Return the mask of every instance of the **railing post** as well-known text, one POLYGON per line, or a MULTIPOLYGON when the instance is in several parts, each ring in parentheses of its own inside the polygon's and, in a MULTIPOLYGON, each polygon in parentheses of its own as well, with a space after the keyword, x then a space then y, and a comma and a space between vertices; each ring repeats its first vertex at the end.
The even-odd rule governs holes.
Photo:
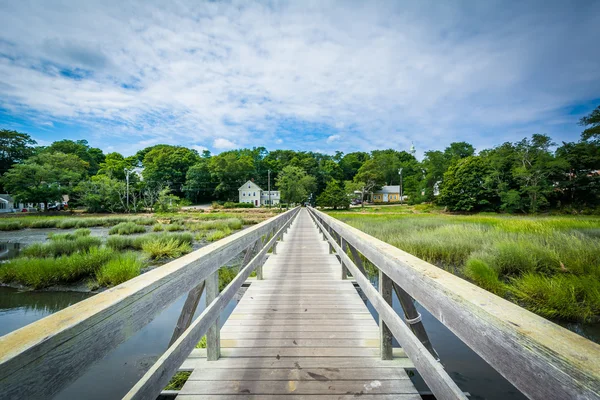
MULTIPOLYGON (((214 324, 210 326, 207 332, 207 361, 215 361, 219 359, 220 355, 220 335, 219 318, 218 316, 214 324)), ((218 269, 206 279, 206 306, 208 307, 219 294, 219 271, 218 269)))
MULTIPOLYGON (((381 360, 389 360, 393 359, 392 340, 393 336, 390 330, 381 317, 379 315, 380 341, 381 360)), ((379 270, 379 292, 385 302, 387 302, 391 307, 392 303, 392 281, 386 274, 379 270)))
MULTIPOLYGON (((341 262, 341 268, 342 280, 346 280, 348 276, 348 270, 342 259, 341 262)), ((346 240, 345 241, 343 237, 340 238, 341 242, 342 251, 345 253, 347 253, 347 248, 348 248, 346 240)))

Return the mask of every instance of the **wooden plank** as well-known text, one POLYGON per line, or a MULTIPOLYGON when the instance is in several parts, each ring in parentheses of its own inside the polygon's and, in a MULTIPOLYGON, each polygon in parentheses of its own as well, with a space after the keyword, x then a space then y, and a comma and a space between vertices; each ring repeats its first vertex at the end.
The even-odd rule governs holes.
MULTIPOLYGON (((379 315, 380 341, 380 346, 381 358, 384 360, 388 360, 393 358, 392 351, 392 343, 393 335, 389 328, 383 319, 381 315, 379 315)), ((392 281, 383 273, 379 270, 379 294, 383 300, 391 307, 392 305, 392 281)))
MULTIPOLYGON (((207 361, 213 361, 218 360, 220 356, 220 331, 219 316, 217 315, 214 322, 210 324, 206 333, 207 353, 207 361)), ((206 308, 208 309, 219 295, 219 270, 217 270, 206 279, 206 288, 207 292, 206 297, 206 308)))
POLYGON ((188 328, 191 323, 194 314, 197 308, 200 299, 203 293, 205 286, 205 280, 189 292, 177 322, 173 333, 169 343, 169 346, 173 344, 178 337, 188 328))
MULTIPOLYGON (((270 321, 267 323, 274 326, 277 325, 284 325, 296 327, 299 327, 306 324, 318 325, 325 321, 322 319, 307 318, 305 319, 284 319, 246 320, 241 319, 239 320, 235 320, 229 319, 226 323, 227 326, 233 325, 236 326, 265 326, 265 321, 270 321)), ((356 320, 352 319, 332 319, 327 321, 328 324, 343 326, 356 326, 356 320)), ((374 320, 371 319, 376 326, 377 326, 374 320)))
POLYGON ((363 357, 379 357, 379 348, 342 348, 304 347, 287 348, 289 347, 277 347, 273 348, 222 348, 222 357, 271 357, 276 358, 277 356, 282 357, 352 357, 356 358, 363 357))
POLYGON ((284 321, 307 320, 330 320, 334 319, 357 320, 373 320, 372 316, 369 312, 351 313, 341 313, 343 312, 328 314, 318 313, 314 314, 302 313, 277 313, 273 312, 261 313, 255 312, 247 314, 243 314, 238 312, 235 312, 230 315, 229 320, 233 321, 238 320, 253 320, 254 322, 263 323, 263 320, 280 320, 284 321))
POLYGON ((337 380, 371 380, 410 379, 403 368, 349 368, 345 369, 333 368, 295 368, 263 369, 255 368, 251 369, 241 368, 220 369, 209 367, 195 369, 187 381, 226 381, 231 380, 234 376, 236 380, 245 381, 287 381, 291 380, 298 381, 307 381, 318 380, 322 381, 337 380))
POLYGON ((335 369, 352 368, 370 368, 368 369, 395 367, 407 369, 415 368, 412 361, 406 357, 398 357, 393 360, 383 361, 377 358, 327 357, 281 357, 278 359, 274 357, 254 358, 221 358, 217 363, 209 361, 202 357, 190 357, 182 364, 181 369, 186 370, 193 370, 197 368, 225 369, 238 368, 246 369, 263 368, 281 369, 300 368, 331 368, 335 369))
POLYGON ((209 386, 201 381, 188 381, 180 391, 181 395, 188 394, 277 394, 281 395, 294 394, 354 394, 358 396, 366 392, 373 394, 414 394, 418 393, 409 379, 397 379, 395 380, 372 380, 338 381, 333 380, 323 381, 319 380, 305 381, 241 381, 237 380, 225 381, 213 381, 209 386))
POLYGON ((90 366, 151 321, 156 315, 180 296, 190 290, 221 266, 225 264, 267 231, 275 221, 286 219, 295 214, 296 210, 290 211, 258 224, 211 244, 115 287, 8 334, 0 338, 0 385, 6 398, 23 398, 50 397, 81 375, 90 366))
POLYGON ((600 346, 526 310, 414 256, 315 210, 310 211, 326 221, 352 245, 452 331, 459 338, 528 397, 534 399, 563 398, 600 398, 600 346))
MULTIPOLYGON (((177 397, 178 400, 277 400, 282 399, 282 395, 267 395, 265 394, 257 395, 185 395, 179 394, 177 397)), ((286 395, 285 398, 287 400, 356 400, 358 394, 345 394, 343 395, 335 395, 332 399, 332 395, 286 395)), ((362 393, 359 397, 364 399, 391 400, 423 400, 419 394, 366 394, 362 393)))
POLYGON ((228 330, 221 330, 221 340, 228 339, 242 340, 243 339, 328 339, 361 339, 378 340, 379 336, 377 331, 319 331, 300 332, 295 330, 285 331, 268 332, 261 330, 253 332, 250 332, 245 329, 236 331, 228 330))
POLYGON ((364 332, 379 333, 377 324, 361 325, 349 324, 351 325, 329 324, 325 325, 305 324, 285 324, 266 326, 263 324, 253 326, 245 324, 231 324, 229 320, 222 328, 220 332, 237 332, 241 331, 250 332, 322 332, 364 332))
POLYGON ((287 339, 275 338, 255 339, 246 339, 236 338, 234 339, 221 339, 221 347, 225 348, 242 347, 250 347, 254 348, 267 347, 326 347, 330 348, 343 347, 366 347, 377 348, 379 345, 379 339, 341 339, 319 338, 299 339, 301 338, 287 339))

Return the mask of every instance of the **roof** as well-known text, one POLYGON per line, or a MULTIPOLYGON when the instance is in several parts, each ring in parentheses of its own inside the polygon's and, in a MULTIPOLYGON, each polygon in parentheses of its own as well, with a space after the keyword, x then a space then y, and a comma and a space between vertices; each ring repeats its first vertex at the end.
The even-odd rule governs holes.
POLYGON ((243 184, 238 190, 239 191, 245 189, 247 189, 249 184, 254 187, 255 190, 259 190, 262 191, 262 189, 255 183, 251 180, 249 180, 243 184))
POLYGON ((389 185, 387 186, 383 186, 380 191, 379 189, 373 193, 395 193, 393 194, 401 192, 400 191, 400 186, 398 185, 389 185))
POLYGON ((8 202, 14 202, 14 199, 8 194, 0 194, 0 199, 5 201, 8 202))

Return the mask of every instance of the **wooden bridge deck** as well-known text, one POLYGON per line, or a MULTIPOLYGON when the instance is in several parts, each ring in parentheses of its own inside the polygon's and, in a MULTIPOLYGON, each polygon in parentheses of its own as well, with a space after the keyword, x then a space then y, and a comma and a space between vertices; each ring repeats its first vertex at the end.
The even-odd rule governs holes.
POLYGON ((384 361, 380 359, 378 326, 358 294, 351 281, 341 279, 341 266, 335 255, 329 254, 327 242, 323 240, 307 211, 303 208, 277 249, 277 254, 270 256, 264 266, 264 280, 253 282, 220 332, 221 358, 216 361, 208 361, 195 349, 181 368, 194 370, 179 394, 177 399, 239 399, 243 398, 288 399, 349 399, 358 396, 382 399, 421 399, 405 371, 412 364, 402 351, 396 353, 394 360, 384 361))

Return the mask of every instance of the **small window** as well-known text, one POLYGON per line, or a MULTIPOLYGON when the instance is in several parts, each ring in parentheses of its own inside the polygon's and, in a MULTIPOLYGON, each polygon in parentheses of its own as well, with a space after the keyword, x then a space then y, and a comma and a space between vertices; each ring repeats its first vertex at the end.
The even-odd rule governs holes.
POLYGON ((253 196, 256 196, 256 192, 253 192, 253 196))
POLYGON ((248 189, 249 188, 252 186, 248 185, 248 189))
POLYGON ((244 191, 243 194, 244 197, 246 195, 244 191))

